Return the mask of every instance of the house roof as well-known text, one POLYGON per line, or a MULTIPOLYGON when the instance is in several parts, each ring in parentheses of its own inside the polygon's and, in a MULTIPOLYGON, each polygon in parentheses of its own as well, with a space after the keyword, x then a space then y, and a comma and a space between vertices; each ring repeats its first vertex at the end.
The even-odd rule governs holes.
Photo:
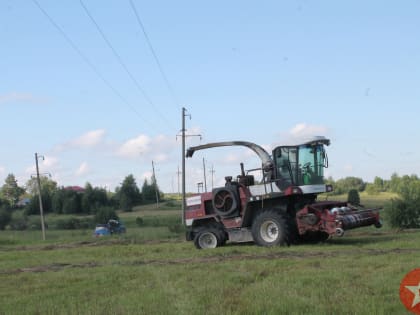
POLYGON ((69 190, 82 193, 86 190, 82 187, 78 186, 68 186, 63 189, 68 190, 69 190))

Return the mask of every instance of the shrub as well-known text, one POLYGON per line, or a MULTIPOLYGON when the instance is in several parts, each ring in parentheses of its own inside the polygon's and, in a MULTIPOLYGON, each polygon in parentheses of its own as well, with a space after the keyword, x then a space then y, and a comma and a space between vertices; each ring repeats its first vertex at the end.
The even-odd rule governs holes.
POLYGON ((398 191, 401 197, 396 199, 392 199, 390 203, 385 206, 385 210, 386 216, 389 222, 392 227, 403 228, 420 228, 420 181, 416 178, 412 179, 408 177, 403 177, 404 185, 400 185, 398 191))
POLYGON ((2 208, 0 208, 0 230, 4 230, 5 228, 9 223, 11 219, 11 214, 9 210, 2 208))
POLYGON ((10 229, 13 230, 22 231, 27 229, 28 227, 28 223, 27 219, 23 218, 12 218, 12 219, 9 224, 10 229))
POLYGON ((183 232, 185 232, 185 229, 183 225, 179 223, 177 224, 173 224, 168 226, 169 231, 173 233, 180 234, 183 232))
POLYGON ((420 228, 420 213, 419 202, 412 201, 408 201, 397 198, 398 199, 392 199, 391 202, 385 205, 385 217, 391 226, 395 228, 420 228))
POLYGON ((136 217, 136 224, 140 226, 147 227, 160 227, 164 226, 168 227, 171 226, 176 225, 179 223, 180 219, 176 216, 158 216, 153 215, 153 216, 136 217))
POLYGON ((141 227, 142 226, 144 225, 144 222, 142 218, 140 217, 136 217, 136 224, 141 227))
POLYGON ((360 199, 359 192, 355 189, 351 189, 348 194, 348 198, 347 199, 348 203, 352 204, 353 205, 360 205, 360 199))
POLYGON ((166 202, 166 206, 169 207, 173 207, 173 208, 177 207, 181 207, 181 204, 178 202, 174 200, 170 200, 166 202))
MULTIPOLYGON (((38 216, 34 216, 36 217, 29 217, 28 222, 28 228, 31 230, 40 230, 42 229, 41 224, 40 217, 38 216)), ((45 226, 45 228, 48 228, 48 226, 46 222, 44 222, 45 226)))
POLYGON ((95 222, 99 224, 106 224, 110 219, 119 220, 119 218, 115 210, 110 207, 100 207, 95 214, 95 222))
POLYGON ((71 218, 57 220, 55 226, 56 229, 74 230, 75 229, 86 229, 91 228, 95 225, 94 224, 93 220, 89 218, 83 218, 69 217, 71 218))
POLYGON ((27 229, 28 227, 28 217, 25 213, 25 210, 15 210, 17 211, 13 211, 11 221, 10 219, 9 226, 11 230, 15 230, 22 231, 27 229))

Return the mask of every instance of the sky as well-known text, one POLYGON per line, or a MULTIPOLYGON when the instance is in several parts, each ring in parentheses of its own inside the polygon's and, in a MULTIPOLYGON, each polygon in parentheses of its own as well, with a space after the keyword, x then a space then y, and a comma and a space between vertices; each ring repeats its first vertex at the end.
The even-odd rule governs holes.
MULTIPOLYGON (((83 186, 87 183, 113 191, 131 173, 141 188, 145 178, 150 181, 153 160, 158 185, 164 192, 172 193, 180 191, 182 108, 186 108, 187 147, 212 142, 238 140, 254 142, 269 150, 278 145, 297 143, 310 136, 321 135, 332 140, 328 148, 329 166, 325 174, 336 179, 354 175, 370 182, 377 176, 387 179, 394 173, 401 175, 420 174, 420 150, 418 140, 420 133, 420 1, 326 1, 318 0, 215 1, 65 0, 0 0, 0 130, 1 134, 0 183, 12 172, 22 187, 35 173, 35 153, 39 154, 40 173, 47 174, 61 186, 83 186)), ((186 161, 187 191, 194 192, 204 180, 204 164, 208 189, 224 184, 224 176, 238 176, 241 162, 249 169, 259 167, 261 163, 253 152, 245 148, 227 147, 200 151, 186 161)))

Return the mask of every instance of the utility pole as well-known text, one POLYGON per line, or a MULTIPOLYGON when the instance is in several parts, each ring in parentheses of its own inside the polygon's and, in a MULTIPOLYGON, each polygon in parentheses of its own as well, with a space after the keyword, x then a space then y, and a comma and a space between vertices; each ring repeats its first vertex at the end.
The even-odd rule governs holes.
POLYGON ((185 185, 185 130, 185 122, 186 110, 183 106, 182 111, 182 127, 181 131, 182 137, 182 224, 185 224, 185 210, 186 206, 185 185))
POLYGON ((180 175, 181 173, 179 169, 179 165, 178 167, 177 174, 177 181, 178 179, 177 183, 177 187, 178 195, 180 195, 180 175))
MULTIPOLYGON (((183 106, 182 111, 182 127, 181 131, 182 143, 182 224, 185 224, 185 217, 186 199, 186 195, 185 176, 186 172, 185 167, 185 137, 186 139, 185 131, 186 133, 185 124, 185 116, 189 116, 191 120, 191 114, 186 114, 187 111, 183 106)), ((199 136, 201 140, 201 135, 187 135, 190 136, 199 136)))
POLYGON ((205 160, 203 157, 203 164, 204 180, 204 192, 207 192, 207 188, 206 175, 206 171, 205 160))
POLYGON ((155 172, 154 165, 154 163, 152 159, 152 166, 153 178, 155 191, 156 197, 156 203, 158 209, 159 207, 159 195, 157 183, 155 172))
POLYGON ((44 161, 44 156, 39 156, 36 152, 35 154, 36 168, 37 182, 38 192, 39 202, 40 212, 41 222, 42 234, 42 238, 45 242, 46 237, 45 236, 45 227, 43 210, 43 206, 41 194, 41 185, 39 171, 38 158, 41 157, 44 161))
POLYGON ((215 169, 214 171, 214 166, 213 164, 210 172, 211 174, 211 185, 213 190, 214 184, 213 186, 214 178, 215 169))

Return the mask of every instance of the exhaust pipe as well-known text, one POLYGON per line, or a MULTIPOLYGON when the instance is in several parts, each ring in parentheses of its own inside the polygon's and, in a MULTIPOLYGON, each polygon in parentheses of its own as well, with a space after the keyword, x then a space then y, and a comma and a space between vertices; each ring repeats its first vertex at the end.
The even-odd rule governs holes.
POLYGON ((341 228, 336 228, 336 235, 340 237, 344 236, 344 230, 341 228))

